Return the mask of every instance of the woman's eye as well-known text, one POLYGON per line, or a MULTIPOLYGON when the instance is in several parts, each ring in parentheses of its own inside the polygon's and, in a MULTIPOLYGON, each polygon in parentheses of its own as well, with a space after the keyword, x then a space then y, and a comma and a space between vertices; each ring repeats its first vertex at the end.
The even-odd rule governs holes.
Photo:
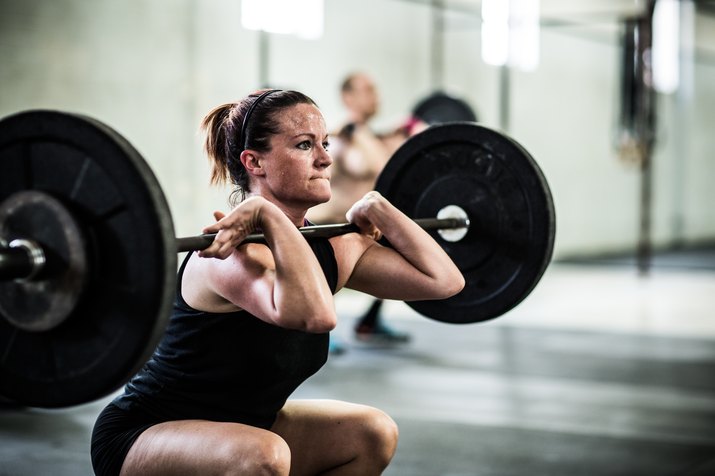
POLYGON ((331 144, 327 141, 326 141, 322 143, 322 145, 325 151, 329 151, 330 145, 331 144))
POLYGON ((310 141, 306 141, 308 140, 301 142, 300 142, 297 147, 303 150, 309 150, 311 146, 311 145, 310 141))

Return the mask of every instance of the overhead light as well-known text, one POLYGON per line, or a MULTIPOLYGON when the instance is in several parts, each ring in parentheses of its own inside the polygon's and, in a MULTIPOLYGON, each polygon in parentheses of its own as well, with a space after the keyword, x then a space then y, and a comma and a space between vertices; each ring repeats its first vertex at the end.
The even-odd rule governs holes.
POLYGON ((482 0, 482 28, 481 32, 482 42, 481 46, 482 58, 486 63, 499 66, 507 64, 509 57, 509 1, 491 0, 482 0))
POLYGON ((324 25, 324 0, 242 0, 241 18, 242 26, 248 29, 264 31, 272 33, 293 35, 307 39, 318 39, 323 35, 324 25))
POLYGON ((481 46, 482 58, 487 64, 498 65, 509 65, 525 71, 532 70, 538 66, 539 58, 539 36, 540 32, 539 13, 539 0, 482 0, 482 42, 481 46))
POLYGON ((658 0, 655 4, 653 16, 652 61, 653 75, 653 83, 656 90, 663 93, 671 93, 677 90, 679 79, 680 17, 680 6, 678 0, 658 0))

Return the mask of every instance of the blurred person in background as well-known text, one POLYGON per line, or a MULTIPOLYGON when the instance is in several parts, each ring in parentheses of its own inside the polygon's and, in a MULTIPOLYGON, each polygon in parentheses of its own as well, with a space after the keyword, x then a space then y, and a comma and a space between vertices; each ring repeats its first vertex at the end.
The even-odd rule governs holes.
MULTIPOLYGON (((310 220, 319 223, 344 223, 346 213, 355 202, 375 187, 376 179, 391 156, 407 138, 425 128, 426 124, 418 120, 410 119, 405 124, 386 134, 377 134, 368 123, 379 112, 380 100, 376 84, 370 76, 361 72, 349 74, 343 81, 341 87, 341 98, 347 112, 347 118, 340 128, 331 135, 331 153, 333 160, 331 186, 333 194, 330 201, 313 208, 309 214, 310 220)), ((357 320, 354 330, 356 339, 362 342, 377 345, 403 344, 409 342, 410 337, 408 333, 395 329, 385 323, 381 313, 383 299, 375 299, 369 307, 366 313, 357 320)), ((346 346, 333 334, 331 338, 331 353, 342 353, 346 346)))

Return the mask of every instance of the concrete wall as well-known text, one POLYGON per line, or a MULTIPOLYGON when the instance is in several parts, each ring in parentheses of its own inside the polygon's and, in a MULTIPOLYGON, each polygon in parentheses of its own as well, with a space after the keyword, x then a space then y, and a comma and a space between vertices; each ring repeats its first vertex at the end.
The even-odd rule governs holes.
MULTIPOLYGON (((197 234, 216 208, 226 209, 227 190, 208 189, 208 170, 197 129, 200 119, 212 106, 239 98, 259 87, 259 34, 241 28, 239 0, 0 0, 0 116, 32 108, 49 108, 80 112, 103 120, 126 136, 148 160, 168 198, 178 236, 197 234)), ((552 186, 558 217, 556 256, 599 253, 633 248, 637 235, 639 175, 636 169, 618 161, 612 148, 618 101, 619 29, 607 27, 544 27, 541 36, 541 66, 532 73, 511 72, 510 133, 536 157, 552 186)), ((322 107, 329 125, 336 125, 344 118, 337 90, 340 79, 349 71, 366 70, 375 76, 381 89, 383 107, 375 127, 390 128, 402 120, 414 103, 432 90, 430 71, 431 12, 427 5, 396 0, 327 0, 325 35, 318 41, 274 35, 269 36, 268 79, 271 85, 299 89, 311 95, 322 107)), ((696 56, 691 93, 660 97, 659 141, 655 156, 654 238, 659 246, 715 239, 715 173, 713 121, 715 112, 715 54, 707 51, 696 56)), ((500 127, 500 69, 481 63, 479 15, 454 11, 445 18, 444 88, 471 101, 485 125, 500 127)), ((698 16, 698 44, 715 44, 707 38, 715 28, 712 18, 698 16)))

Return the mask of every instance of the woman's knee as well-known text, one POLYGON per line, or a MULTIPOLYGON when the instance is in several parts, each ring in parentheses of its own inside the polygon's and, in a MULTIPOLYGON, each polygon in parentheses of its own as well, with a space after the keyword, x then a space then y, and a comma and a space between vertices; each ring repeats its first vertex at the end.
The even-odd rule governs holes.
POLYGON ((291 454, 288 445, 279 435, 269 434, 252 443, 252 447, 246 452, 245 442, 237 440, 233 446, 229 441, 221 451, 225 456, 225 475, 249 475, 284 476, 290 474, 291 454))
POLYGON ((373 408, 368 408, 365 420, 365 439, 366 449, 376 460, 381 461, 386 467, 396 452, 399 434, 398 426, 392 418, 381 410, 373 408))

